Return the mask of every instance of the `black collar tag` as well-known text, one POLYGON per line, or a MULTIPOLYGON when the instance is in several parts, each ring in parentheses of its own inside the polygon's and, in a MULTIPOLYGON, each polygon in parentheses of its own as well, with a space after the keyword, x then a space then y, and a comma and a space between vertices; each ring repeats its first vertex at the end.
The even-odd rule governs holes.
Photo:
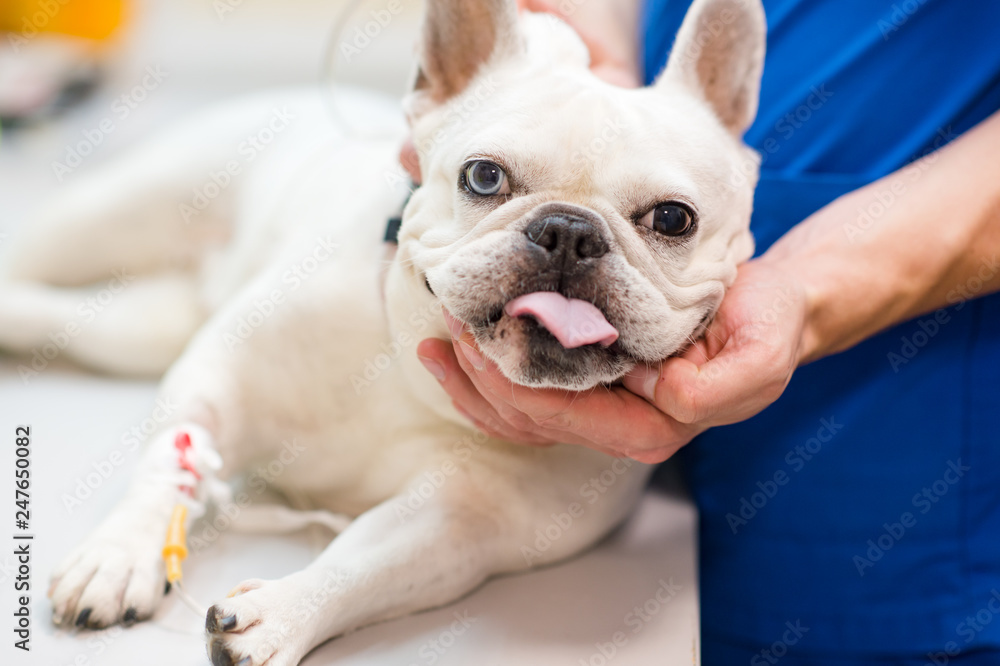
POLYGON ((384 237, 384 242, 394 244, 398 244, 398 236, 402 221, 402 217, 396 216, 388 219, 384 237))
POLYGON ((408 195, 402 205, 400 211, 400 215, 394 216, 388 219, 383 241, 387 243, 398 244, 398 236, 402 221, 402 210, 405 208, 413 194, 419 186, 414 183, 408 195))

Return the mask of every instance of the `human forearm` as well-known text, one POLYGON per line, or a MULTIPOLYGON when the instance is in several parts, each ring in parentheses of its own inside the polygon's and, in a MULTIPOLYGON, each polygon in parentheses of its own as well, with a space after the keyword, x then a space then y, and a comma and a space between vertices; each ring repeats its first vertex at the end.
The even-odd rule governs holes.
POLYGON ((1000 112, 944 148, 880 180, 836 200, 794 228, 759 259, 799 277, 807 294, 808 312, 801 357, 803 364, 847 348, 896 323, 965 298, 984 295, 1000 289, 1000 124, 1000 112))

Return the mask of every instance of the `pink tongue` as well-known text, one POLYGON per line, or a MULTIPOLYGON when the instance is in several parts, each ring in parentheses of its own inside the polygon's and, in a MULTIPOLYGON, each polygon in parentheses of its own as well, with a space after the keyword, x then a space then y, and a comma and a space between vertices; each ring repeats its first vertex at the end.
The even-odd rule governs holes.
POLYGON ((619 337, 619 333, 606 319, 599 309, 590 303, 579 299, 569 299, 556 292, 535 292, 514 299, 505 306, 504 310, 509 316, 516 317, 527 315, 533 316, 561 343, 564 348, 571 349, 599 342, 604 347, 611 345, 619 337))

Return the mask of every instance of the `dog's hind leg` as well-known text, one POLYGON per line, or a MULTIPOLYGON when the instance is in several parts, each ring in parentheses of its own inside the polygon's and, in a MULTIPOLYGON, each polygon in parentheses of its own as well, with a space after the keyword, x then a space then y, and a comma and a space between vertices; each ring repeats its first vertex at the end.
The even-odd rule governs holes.
POLYGON ((83 286, 108 279, 116 270, 134 274, 149 274, 166 270, 182 270, 196 267, 208 241, 226 238, 231 195, 225 193, 194 222, 186 223, 180 206, 197 185, 206 179, 213 161, 210 156, 186 153, 194 147, 176 145, 170 148, 158 140, 138 147, 103 167, 79 176, 75 181, 61 189, 53 199, 22 224, 5 248, 0 266, 0 279, 4 282, 34 282, 60 286, 83 286))
POLYGON ((56 196, 22 224, 5 247, 0 265, 0 280, 40 282, 60 286, 82 286, 110 278, 114 270, 142 274, 196 267, 207 248, 225 241, 231 234, 233 216, 249 158, 241 155, 241 142, 274 124, 275 107, 298 97, 263 96, 221 105, 198 114, 115 157, 106 164, 81 173, 70 174, 56 196))
POLYGON ((13 282, 0 286, 0 347, 25 356, 18 366, 18 372, 27 384, 55 358, 63 357, 100 371, 129 376, 156 376, 162 374, 181 353, 188 341, 207 316, 195 278, 187 273, 168 273, 138 277, 125 271, 119 271, 109 279, 90 287, 64 288, 29 282, 13 282))
POLYGON ((209 256, 219 257, 234 231, 234 211, 248 166, 236 163, 242 140, 264 128, 276 127, 274 109, 280 101, 267 96, 229 104, 202 114, 137 147, 89 173, 71 174, 71 181, 3 246, 0 261, 0 348, 31 355, 49 349, 35 365, 43 365, 57 352, 96 369, 122 374, 162 374, 206 316, 204 293, 209 256))
POLYGON ((222 238, 225 226, 221 216, 208 226, 185 225, 178 214, 176 200, 182 191, 184 174, 198 158, 188 158, 179 146, 172 155, 157 141, 92 174, 83 174, 6 243, 0 265, 0 348, 32 356, 32 362, 22 365, 26 377, 46 366, 58 354, 93 368, 117 374, 161 374, 170 364, 205 317, 197 290, 198 266, 210 233, 222 238))

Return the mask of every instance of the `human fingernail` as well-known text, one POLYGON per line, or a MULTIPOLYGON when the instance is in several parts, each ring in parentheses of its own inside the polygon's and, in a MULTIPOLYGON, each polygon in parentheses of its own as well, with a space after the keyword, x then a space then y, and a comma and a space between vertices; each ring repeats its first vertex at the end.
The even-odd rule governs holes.
POLYGON ((419 359, 424 366, 439 382, 444 381, 446 374, 444 367, 439 363, 429 358, 420 356, 419 359))
POLYGON ((626 388, 641 395, 651 402, 655 402, 655 395, 660 373, 660 369, 643 365, 639 365, 625 377, 625 382, 626 388))
POLYGON ((461 341, 460 344, 461 349, 466 358, 473 366, 477 371, 481 371, 485 369, 485 361, 479 352, 465 341, 461 341))
POLYGON ((444 312, 444 316, 446 324, 452 337, 456 339, 460 338, 464 331, 464 323, 452 316, 446 309, 444 312))

